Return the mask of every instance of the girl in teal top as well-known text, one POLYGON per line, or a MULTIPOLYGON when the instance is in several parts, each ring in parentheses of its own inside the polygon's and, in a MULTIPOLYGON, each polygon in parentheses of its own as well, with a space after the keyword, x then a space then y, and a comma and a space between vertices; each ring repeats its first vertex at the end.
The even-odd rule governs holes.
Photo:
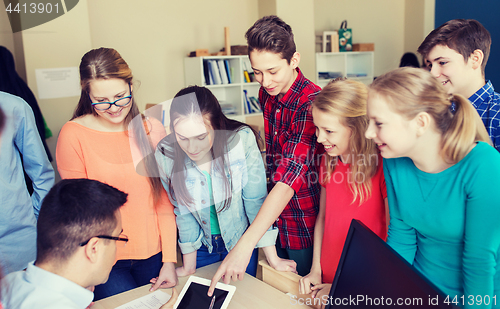
POLYGON ((486 130, 473 106, 461 95, 449 95, 439 82, 428 71, 412 68, 400 68, 378 77, 370 87, 368 102, 368 114, 371 122, 365 136, 376 142, 384 159, 384 168, 390 212, 390 223, 387 242, 401 255, 448 296, 446 301, 462 307, 500 308, 500 271, 500 154, 492 147, 486 130))

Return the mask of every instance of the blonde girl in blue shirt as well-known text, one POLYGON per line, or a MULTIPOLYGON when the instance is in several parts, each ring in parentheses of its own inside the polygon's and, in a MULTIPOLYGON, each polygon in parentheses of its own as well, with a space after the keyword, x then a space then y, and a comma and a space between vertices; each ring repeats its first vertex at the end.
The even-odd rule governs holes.
MULTIPOLYGON (((224 115, 216 98, 206 87, 191 86, 180 91, 172 101, 170 112, 170 128, 172 133, 158 144, 156 156, 163 185, 167 191, 174 207, 179 234, 179 246, 183 255, 183 266, 176 269, 178 276, 185 276, 194 273, 196 268, 221 261, 235 245, 254 219, 267 195, 266 175, 261 154, 257 144, 257 135, 248 125, 228 118, 224 115)), ((275 246, 277 228, 271 226, 256 246, 262 247, 271 266, 284 270, 295 270, 295 262, 281 259, 277 256, 275 246)), ((246 272, 255 276, 257 265, 258 252, 255 248, 246 272)))
POLYGON ((382 155, 389 203, 390 219, 387 243, 447 295, 447 302, 465 307, 496 308, 500 306, 500 260, 500 155, 492 146, 486 130, 477 112, 467 99, 460 95, 449 95, 441 84, 429 72, 414 68, 400 68, 378 77, 370 87, 368 98, 368 115, 371 120, 365 137, 375 140, 382 155))

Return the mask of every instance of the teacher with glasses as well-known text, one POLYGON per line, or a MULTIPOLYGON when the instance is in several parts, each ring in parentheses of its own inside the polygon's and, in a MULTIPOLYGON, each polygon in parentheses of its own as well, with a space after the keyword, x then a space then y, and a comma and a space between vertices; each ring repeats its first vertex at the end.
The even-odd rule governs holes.
POLYGON ((166 135, 164 127, 157 119, 142 117, 134 99, 133 75, 130 68, 117 51, 110 48, 100 48, 89 51, 83 56, 80 65, 81 96, 71 120, 64 125, 59 134, 56 151, 57 168, 62 178, 86 178, 98 180, 108 184, 128 194, 128 201, 121 209, 124 232, 129 236, 126 246, 117 248, 117 260, 106 283, 95 287, 95 301, 150 283, 153 278, 155 283, 151 289, 172 287, 178 283, 174 264, 176 260, 176 228, 173 208, 161 183, 153 154, 157 144, 166 135))

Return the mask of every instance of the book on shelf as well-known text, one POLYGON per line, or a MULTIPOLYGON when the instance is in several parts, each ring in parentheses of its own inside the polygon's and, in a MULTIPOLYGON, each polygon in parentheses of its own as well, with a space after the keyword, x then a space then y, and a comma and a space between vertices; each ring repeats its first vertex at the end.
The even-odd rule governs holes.
POLYGON ((329 71, 325 72, 318 72, 318 75, 319 79, 333 79, 344 76, 343 75, 342 72, 334 72, 329 71))
POLYGON ((228 59, 221 59, 219 60, 209 59, 203 61, 203 72, 205 80, 205 85, 214 85, 229 84, 233 83, 232 75, 232 68, 228 59))
POLYGON ((208 60, 210 71, 211 76, 214 82, 213 84, 216 85, 221 85, 222 83, 222 81, 219 70, 216 60, 208 60))
POLYGON ((248 96, 248 94, 247 90, 243 90, 244 94, 245 102, 244 107, 245 105, 245 113, 247 114, 251 114, 253 112, 252 107, 250 100, 248 96))
POLYGON ((347 77, 350 78, 362 77, 366 77, 368 75, 365 73, 347 73, 347 77))
POLYGON ((224 60, 221 59, 217 61, 218 66, 220 75, 221 76, 222 84, 229 84, 228 75, 226 71, 224 60))
POLYGON ((231 85, 232 81, 232 68, 228 59, 225 59, 224 61, 225 67, 227 74, 228 80, 231 85))
POLYGON ((244 81, 248 83, 249 83, 255 80, 254 77, 254 73, 249 60, 248 57, 242 59, 243 67, 244 81))
POLYGON ((249 98, 252 110, 256 113, 262 112, 260 105, 260 104, 259 100, 255 97, 254 96, 250 96, 249 98))
POLYGON ((251 81, 249 74, 245 69, 244 74, 244 80, 246 83, 250 83, 251 81))
POLYGON ((214 83, 214 81, 212 75, 210 71, 210 65, 208 60, 204 60, 203 63, 203 69, 205 80, 205 84, 208 85, 213 85, 214 83))
POLYGON ((236 109, 233 104, 227 103, 220 103, 223 114, 228 115, 233 115, 237 113, 236 109))

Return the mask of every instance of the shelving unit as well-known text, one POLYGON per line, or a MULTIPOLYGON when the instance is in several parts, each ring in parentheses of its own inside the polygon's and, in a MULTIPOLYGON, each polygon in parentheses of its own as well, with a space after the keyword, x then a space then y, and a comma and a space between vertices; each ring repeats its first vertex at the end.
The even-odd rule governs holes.
POLYGON ((255 118, 262 118, 262 113, 253 113, 247 114, 244 107, 246 103, 243 90, 247 90, 248 96, 253 96, 258 98, 258 92, 261 85, 257 82, 253 82, 249 83, 245 82, 243 70, 244 67, 243 60, 249 57, 245 55, 239 55, 235 56, 218 56, 196 57, 191 57, 185 58, 184 64, 185 72, 185 86, 193 85, 204 86, 211 90, 218 100, 221 105, 226 104, 231 104, 235 110, 235 114, 228 114, 227 117, 244 122, 255 122, 255 118), (232 83, 228 84, 212 85, 207 85, 205 81, 204 69, 203 62, 206 60, 228 60, 230 65, 232 83))
POLYGON ((326 79, 320 78, 320 73, 325 72, 334 73, 331 75, 336 75, 346 77, 360 81, 367 85, 371 84, 374 78, 374 52, 334 52, 336 53, 327 52, 325 53, 316 53, 316 81, 317 85, 323 88, 326 84, 334 78, 328 78, 326 79))

